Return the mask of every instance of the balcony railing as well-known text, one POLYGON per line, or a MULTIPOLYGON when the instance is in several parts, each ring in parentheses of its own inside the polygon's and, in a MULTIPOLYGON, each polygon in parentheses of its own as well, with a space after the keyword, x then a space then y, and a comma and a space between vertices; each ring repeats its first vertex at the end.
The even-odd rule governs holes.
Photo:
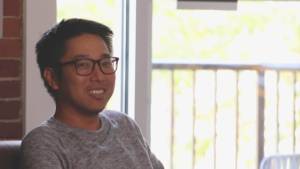
POLYGON ((279 153, 293 153, 300 152, 300 64, 292 63, 271 64, 217 63, 153 62, 152 83, 152 105, 151 110, 152 142, 153 149, 164 163, 167 169, 177 169, 184 168, 189 169, 204 168, 219 169, 223 168, 234 169, 253 169, 258 168, 260 162, 264 156, 279 153))

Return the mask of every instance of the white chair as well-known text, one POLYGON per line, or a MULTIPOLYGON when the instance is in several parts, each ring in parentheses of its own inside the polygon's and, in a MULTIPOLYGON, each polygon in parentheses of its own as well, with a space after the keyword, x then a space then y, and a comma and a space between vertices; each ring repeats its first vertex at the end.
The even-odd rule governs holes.
POLYGON ((264 158, 260 165, 260 169, 300 169, 300 154, 287 154, 285 155, 272 155, 264 158))

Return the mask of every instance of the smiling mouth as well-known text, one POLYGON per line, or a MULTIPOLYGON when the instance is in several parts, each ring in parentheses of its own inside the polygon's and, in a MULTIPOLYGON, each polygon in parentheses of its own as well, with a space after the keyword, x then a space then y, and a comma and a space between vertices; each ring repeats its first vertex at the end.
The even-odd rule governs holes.
POLYGON ((91 96, 97 99, 99 99, 103 97, 105 92, 105 90, 103 89, 93 89, 95 90, 90 90, 89 93, 91 96))
POLYGON ((100 95, 104 93, 104 90, 102 89, 98 89, 100 90, 90 90, 90 94, 96 95, 100 95))

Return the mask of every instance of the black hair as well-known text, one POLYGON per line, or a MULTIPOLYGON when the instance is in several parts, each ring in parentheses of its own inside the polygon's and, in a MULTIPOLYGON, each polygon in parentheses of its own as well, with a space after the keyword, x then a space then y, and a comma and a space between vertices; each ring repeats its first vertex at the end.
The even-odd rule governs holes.
POLYGON ((113 33, 111 29, 105 25, 98 22, 89 20, 76 18, 71 19, 63 20, 47 31, 42 35, 41 39, 37 42, 36 47, 37 62, 39 67, 41 76, 47 89, 51 96, 55 99, 56 95, 55 93, 44 78, 43 75, 45 68, 49 67, 53 69, 56 77, 60 77, 61 73, 59 63, 59 61, 64 54, 66 50, 66 42, 72 38, 79 36, 86 33, 96 35, 102 38, 106 44, 110 53, 112 53, 112 37, 113 33))

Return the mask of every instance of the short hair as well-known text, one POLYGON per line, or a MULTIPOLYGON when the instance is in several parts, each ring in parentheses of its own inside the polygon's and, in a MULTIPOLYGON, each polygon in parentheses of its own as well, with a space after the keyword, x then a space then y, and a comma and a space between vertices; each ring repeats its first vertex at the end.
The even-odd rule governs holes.
POLYGON ((41 76, 44 82, 44 84, 48 91, 51 96, 56 100, 56 94, 54 90, 50 87, 45 79, 44 80, 43 73, 46 67, 50 67, 54 70, 55 76, 61 78, 61 72, 59 64, 59 61, 64 54, 66 50, 66 42, 70 39, 81 35, 87 33, 96 35, 103 39, 107 46, 110 53, 112 53, 112 37, 113 33, 111 29, 107 26, 98 22, 89 20, 76 18, 71 19, 63 20, 47 31, 42 35, 41 39, 37 42, 36 47, 37 62, 39 67, 41 76))

